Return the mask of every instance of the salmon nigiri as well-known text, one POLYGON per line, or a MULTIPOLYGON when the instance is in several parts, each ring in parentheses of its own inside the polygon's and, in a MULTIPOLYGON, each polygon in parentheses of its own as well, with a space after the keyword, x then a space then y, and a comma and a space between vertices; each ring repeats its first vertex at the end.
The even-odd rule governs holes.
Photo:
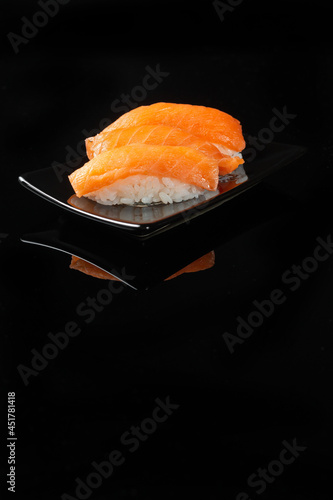
POLYGON ((117 147, 133 144, 167 145, 172 146, 184 146, 192 148, 201 152, 211 158, 219 161, 220 175, 224 175, 236 169, 241 164, 245 161, 237 156, 231 157, 221 152, 216 146, 205 139, 192 134, 182 129, 170 127, 165 125, 154 124, 148 125, 136 126, 125 128, 106 130, 100 134, 95 138, 88 138, 86 141, 86 146, 88 158, 91 159, 101 153, 117 147))
MULTIPOLYGON (((217 109, 203 106, 160 102, 147 106, 141 106, 128 112, 123 115, 101 132, 102 134, 108 131, 136 126, 160 124, 182 129, 220 147, 222 152, 232 154, 241 152, 245 147, 245 143, 240 122, 228 114, 217 109)), ((100 133, 92 139, 98 142, 100 133)))
POLYGON ((144 144, 134 144, 109 150, 100 154, 72 173, 69 178, 77 197, 85 196, 102 204, 125 204, 132 205, 136 203, 150 204, 159 202, 168 203, 196 198, 206 190, 213 191, 217 190, 219 167, 217 161, 194 149, 182 146, 159 146, 144 144))

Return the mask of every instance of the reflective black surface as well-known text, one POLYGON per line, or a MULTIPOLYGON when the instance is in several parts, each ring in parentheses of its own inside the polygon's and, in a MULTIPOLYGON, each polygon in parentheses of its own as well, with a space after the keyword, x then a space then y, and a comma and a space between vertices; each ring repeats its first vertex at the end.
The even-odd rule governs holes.
POLYGON ((276 215, 284 212, 296 203, 264 186, 258 185, 251 191, 244 193, 244 197, 231 199, 226 218, 226 206, 219 206, 215 212, 203 212, 200 217, 191 220, 187 220, 185 224, 147 240, 134 240, 122 231, 118 231, 110 227, 98 224, 93 220, 88 221, 74 216, 62 216, 42 230, 20 236, 22 242, 39 245, 74 255, 94 264, 122 280, 125 284, 136 289, 146 289, 157 284, 208 252, 231 239, 242 230, 258 226, 276 215), (259 209, 256 217, 248 210, 249 206, 265 206, 265 212, 259 209), (221 230, 221 221, 223 221, 223 230, 221 230))
POLYGON ((135 2, 75 0, 59 6, 59 12, 15 54, 6 35, 10 32, 21 34, 24 15, 29 21, 40 8, 35 2, 17 1, 5 4, 3 41, 6 45, 2 77, 2 181, 0 238, 1 404, 1 498, 56 500, 69 498, 163 500, 172 498, 306 500, 332 498, 332 254, 332 66, 329 4, 320 1, 242 2, 225 11, 223 20, 212 3, 187 1, 135 2), (134 105, 162 101, 198 103, 223 109, 241 119, 249 148, 260 147, 263 154, 273 142, 306 148, 306 153, 274 172, 252 188, 211 211, 141 242, 122 231, 70 213, 22 188, 17 179, 21 174, 66 163, 75 168, 81 160, 84 137, 100 127, 102 118, 117 119, 129 98, 134 105), (16 392, 16 494, 8 492, 7 393, 16 392), (146 76, 153 71, 163 73, 159 81, 146 76))

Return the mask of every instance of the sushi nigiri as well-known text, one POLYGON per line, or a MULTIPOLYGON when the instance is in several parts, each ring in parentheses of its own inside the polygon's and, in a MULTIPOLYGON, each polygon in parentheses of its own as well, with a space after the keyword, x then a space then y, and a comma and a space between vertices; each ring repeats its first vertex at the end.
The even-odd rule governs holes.
POLYGON ((170 127, 179 128, 204 139, 219 148, 221 152, 231 156, 239 154, 245 147, 245 143, 240 122, 228 114, 217 109, 203 106, 160 102, 147 106, 141 106, 126 113, 112 123, 96 136, 88 139, 89 142, 93 141, 93 146, 103 139, 103 134, 112 130, 137 126, 158 124, 162 124, 170 127))
POLYGON ((69 177, 72 187, 78 197, 84 196, 100 203, 109 205, 122 204, 132 205, 138 203, 146 204, 157 203, 171 203, 196 198, 207 190, 212 191, 217 190, 219 169, 218 162, 197 150, 182 146, 159 146, 144 144, 134 144, 113 149, 100 154, 72 173, 69 177))
POLYGON ((184 146, 192 148, 201 152, 212 159, 219 161, 219 170, 220 175, 225 175, 236 169, 241 164, 245 161, 237 156, 231 157, 221 152, 216 146, 205 139, 192 134, 187 131, 177 128, 170 127, 165 125, 154 124, 152 125, 143 125, 117 129, 107 130, 103 132, 96 138, 88 138, 86 141, 87 157, 91 159, 101 153, 122 146, 133 144, 146 144, 157 145, 184 146))

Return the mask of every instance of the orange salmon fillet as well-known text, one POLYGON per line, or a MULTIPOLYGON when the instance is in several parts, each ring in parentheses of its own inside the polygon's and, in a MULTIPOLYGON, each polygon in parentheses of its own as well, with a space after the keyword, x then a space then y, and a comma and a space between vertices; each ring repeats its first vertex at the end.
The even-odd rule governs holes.
POLYGON ((199 150, 206 155, 218 160, 223 156, 218 149, 212 144, 179 128, 175 128, 163 125, 149 125, 137 126, 122 129, 108 130, 100 134, 100 140, 94 140, 94 138, 88 138, 86 142, 88 158, 90 159, 105 151, 119 147, 137 143, 155 145, 184 146, 199 150))
POLYGON ((100 154, 72 173, 69 177, 72 186, 77 196, 81 197, 112 184, 117 180, 126 178, 132 175, 151 175, 159 177, 167 177, 177 179, 182 182, 213 191, 217 189, 219 168, 217 161, 210 158, 200 152, 190 148, 181 146, 159 146, 143 144, 134 144, 113 149, 100 154))
POLYGON ((180 128, 190 133, 205 139, 205 140, 225 147, 236 152, 242 151, 245 147, 245 143, 240 122, 228 114, 217 109, 203 106, 160 102, 147 106, 141 106, 126 113, 119 118, 102 131, 102 133, 112 130, 137 126, 157 124, 161 124, 176 128, 180 128))
POLYGON ((106 130, 94 138, 90 138, 86 139, 86 146, 88 158, 91 159, 101 153, 115 148, 133 144, 145 144, 175 146, 184 146, 192 148, 201 152, 211 158, 219 161, 220 175, 224 175, 236 169, 241 164, 245 161, 237 157, 231 157, 220 152, 218 148, 204 139, 179 128, 174 128, 163 125, 148 125, 110 130, 106 130))
POLYGON ((244 160, 243 159, 236 156, 234 157, 225 156, 225 157, 220 160, 219 163, 219 175, 223 176, 230 173, 238 168, 239 165, 244 164, 244 160))

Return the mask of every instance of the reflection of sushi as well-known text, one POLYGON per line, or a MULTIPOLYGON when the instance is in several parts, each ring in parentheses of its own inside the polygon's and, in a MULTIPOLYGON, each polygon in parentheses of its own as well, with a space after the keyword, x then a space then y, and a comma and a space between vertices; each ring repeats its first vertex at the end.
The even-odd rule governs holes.
MULTIPOLYGON (((70 268, 77 270, 83 273, 96 278, 115 281, 120 281, 116 277, 100 268, 76 256, 72 256, 70 268)), ((211 251, 180 270, 169 277, 164 281, 170 280, 185 273, 193 273, 205 270, 210 268, 214 266, 215 262, 215 255, 214 251, 211 251)))
POLYGON ((78 197, 84 196, 103 204, 114 205, 122 204, 126 205, 160 203, 166 204, 196 198, 207 191, 216 191, 218 183, 218 175, 225 175, 233 171, 243 163, 240 152, 245 146, 240 122, 229 115, 216 109, 207 107, 168 103, 158 103, 148 106, 142 106, 126 113, 96 136, 86 140, 87 154, 91 161, 70 175, 69 179, 78 197))
POLYGON ((69 179, 78 197, 85 196, 100 203, 109 204, 126 204, 131 205, 135 203, 149 204, 156 202, 170 203, 195 198, 204 193, 205 190, 216 191, 218 183, 218 162, 193 149, 179 146, 157 146, 142 144, 135 144, 130 146, 123 146, 100 154, 70 175, 69 179))
POLYGON ((182 146, 191 148, 203 153, 207 156, 218 161, 220 175, 225 175, 235 169, 245 161, 238 156, 230 156, 221 152, 219 148, 205 139, 189 133, 185 130, 157 124, 134 127, 107 130, 95 138, 90 138, 86 140, 87 155, 90 160, 99 154, 115 148, 133 144, 144 144, 174 146, 182 146))
POLYGON ((101 279, 116 281, 120 281, 116 277, 100 268, 76 256, 72 256, 70 268, 77 270, 85 274, 101 279))
POLYGON ((165 280, 170 280, 185 273, 194 273, 200 271, 206 270, 214 266, 215 262, 215 252, 211 251, 180 270, 169 277, 165 280))

